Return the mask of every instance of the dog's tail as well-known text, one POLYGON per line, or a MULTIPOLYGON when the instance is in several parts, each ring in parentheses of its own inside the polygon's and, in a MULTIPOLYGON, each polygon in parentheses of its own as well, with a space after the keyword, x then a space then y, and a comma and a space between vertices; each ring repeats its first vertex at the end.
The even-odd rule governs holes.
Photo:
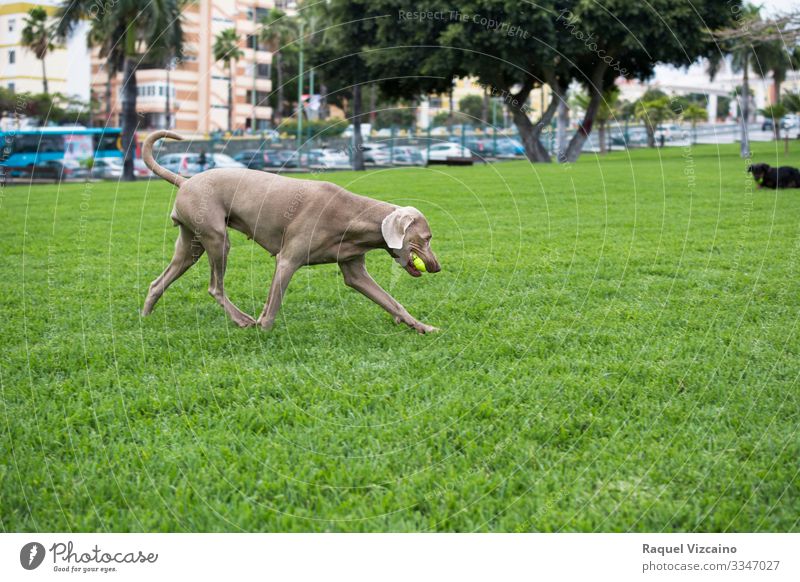
POLYGON ((174 173, 158 164, 153 157, 152 150, 154 142, 165 137, 175 140, 183 140, 184 138, 178 134, 170 131, 162 130, 151 133, 144 142, 142 150, 143 160, 146 166, 157 175, 167 181, 179 187, 186 181, 186 178, 174 173))

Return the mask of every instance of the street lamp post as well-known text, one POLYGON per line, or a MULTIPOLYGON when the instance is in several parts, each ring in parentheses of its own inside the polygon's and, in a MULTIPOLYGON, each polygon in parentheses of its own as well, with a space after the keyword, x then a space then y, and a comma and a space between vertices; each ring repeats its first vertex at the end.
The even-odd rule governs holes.
POLYGON ((166 129, 171 129, 171 113, 170 90, 170 71, 173 64, 173 59, 170 59, 167 64, 166 73, 166 86, 165 119, 165 123, 166 129))
POLYGON ((303 104, 302 100, 304 73, 304 45, 303 41, 304 29, 304 23, 301 19, 300 23, 299 36, 299 69, 298 82, 297 133, 297 139, 298 155, 302 145, 303 127, 303 104))

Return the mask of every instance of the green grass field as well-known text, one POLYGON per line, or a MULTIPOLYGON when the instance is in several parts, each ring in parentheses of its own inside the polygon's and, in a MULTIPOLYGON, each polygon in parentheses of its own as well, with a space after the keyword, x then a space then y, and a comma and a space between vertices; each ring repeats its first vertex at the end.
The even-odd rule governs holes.
MULTIPOLYGON (((177 232, 168 218, 175 191, 162 181, 6 188, 0 204, 3 351, 0 375, 0 524, 2 530, 117 531, 799 531, 800 420, 798 314, 800 307, 800 191, 756 191, 733 145, 586 156, 576 165, 533 166, 522 162, 467 168, 403 169, 322 175, 358 193, 421 209, 429 217, 443 271, 415 281, 380 251, 368 255, 371 272, 415 316, 443 330, 427 337, 395 325, 381 309, 345 286, 335 265, 306 268, 296 274, 273 332, 234 328, 207 292, 209 268, 205 259, 170 288, 149 319, 138 315, 148 285, 169 261, 177 232)), ((274 260, 236 232, 226 282, 232 301, 256 315, 266 297, 274 260)), ((774 144, 759 144, 754 160, 800 165, 800 153, 778 154, 774 144)))

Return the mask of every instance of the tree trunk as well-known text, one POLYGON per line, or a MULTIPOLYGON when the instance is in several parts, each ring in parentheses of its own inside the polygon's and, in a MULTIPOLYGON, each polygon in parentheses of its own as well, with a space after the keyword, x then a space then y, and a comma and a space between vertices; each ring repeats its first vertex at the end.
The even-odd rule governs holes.
POLYGON ((106 62, 107 72, 107 78, 105 94, 106 102, 106 126, 111 125, 110 121, 111 115, 112 87, 112 67, 110 66, 110 62, 106 62))
POLYGON ((449 91, 449 103, 448 124, 450 127, 452 133, 452 128, 454 121, 454 103, 453 88, 451 83, 449 91))
POLYGON ((482 124, 485 128, 489 122, 489 112, 490 102, 489 89, 484 87, 484 92, 483 96, 481 116, 482 124))
POLYGON ((645 123, 645 127, 647 138, 647 143, 649 148, 656 148, 655 135, 655 127, 649 123, 645 123))
POLYGON ((589 89, 590 99, 582 122, 571 139, 564 154, 564 161, 571 162, 577 161, 581 154, 582 148, 591 132, 594 121, 598 111, 602 103, 604 88, 604 76, 608 66, 604 61, 600 61, 593 70, 589 89))
POLYGON ((45 94, 49 94, 48 85, 45 62, 45 55, 43 55, 41 59, 42 66, 43 84, 43 89, 45 94))
POLYGON ((607 153, 606 132, 606 120, 599 121, 598 130, 599 150, 601 155, 607 153))
POLYGON ((557 129, 557 159, 559 163, 566 161, 566 150, 567 146, 566 135, 567 129, 569 122, 569 114, 566 101, 568 97, 565 90, 561 96, 560 95, 558 106, 557 129))
POLYGON ((227 124, 227 129, 229 133, 232 133, 232 115, 233 103, 232 80, 232 70, 231 61, 228 61, 228 101, 227 124))
POLYGON ((320 92, 321 96, 320 103, 320 110, 319 117, 322 121, 328 118, 328 114, 327 93, 328 95, 327 86, 323 82, 320 86, 320 92))
POLYGON ((582 122, 571 139, 563 155, 564 161, 571 162, 576 162, 582 151, 583 146, 591 132, 594 119, 602 100, 602 87, 593 83, 590 91, 591 97, 582 122))
POLYGON ((376 85, 372 84, 370 87, 370 92, 369 117, 371 125, 374 127, 376 120, 377 94, 376 85))
MULTIPOLYGON (((546 147, 541 143, 540 136, 544 128, 549 126, 558 106, 559 101, 558 92, 554 89, 552 98, 548 107, 543 113, 539 121, 534 125, 530 120, 524 108, 508 107, 511 111, 514 122, 518 129, 528 160, 535 163, 549 163, 551 159, 546 147)), ((530 87, 524 86, 522 90, 514 96, 518 103, 525 103, 530 92, 530 87)))
POLYGON ((353 88, 353 125, 354 129, 353 136, 354 141, 353 146, 353 169, 357 171, 362 171, 365 169, 363 155, 361 127, 362 103, 362 97, 361 86, 357 81, 353 88))
POLYGON ((743 59, 743 82, 742 87, 743 99, 740 101, 741 105, 740 109, 741 123, 741 139, 740 154, 742 158, 751 158, 748 131, 749 105, 749 54, 746 49, 743 59))
POLYGON ((171 113, 170 90, 170 63, 167 64, 166 73, 166 84, 165 107, 165 128, 169 130, 171 127, 171 113))
POLYGON ((127 56, 124 61, 124 77, 121 98, 122 115, 121 140, 124 158, 123 167, 123 181, 134 181, 135 134, 138 128, 138 117, 136 109, 137 93, 136 70, 136 58, 127 56))

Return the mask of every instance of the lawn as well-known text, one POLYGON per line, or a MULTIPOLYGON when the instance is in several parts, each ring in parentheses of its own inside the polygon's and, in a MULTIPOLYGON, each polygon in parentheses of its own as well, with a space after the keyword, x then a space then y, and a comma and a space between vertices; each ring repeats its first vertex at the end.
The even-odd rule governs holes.
MULTIPOLYGON (((335 265, 304 268, 294 277, 274 330, 236 329, 207 292, 209 266, 204 259, 170 288, 149 319, 138 316, 148 286, 169 261, 177 232, 168 217, 175 191, 165 181, 5 188, 0 199, 0 273, 3 347, 0 367, 0 529, 8 531, 800 531, 800 417, 798 315, 800 311, 800 192, 756 190, 734 145, 584 156, 577 164, 537 166, 519 162, 464 168, 399 169, 323 175, 355 192, 423 210, 431 224, 443 272, 413 280, 380 250, 369 255, 370 272, 416 317, 443 330, 429 337, 395 325, 381 309, 345 286, 335 265)), ((274 262, 268 254, 236 232, 226 282, 231 300, 253 315, 263 306, 274 262)), ((755 161, 800 165, 800 152, 784 155, 772 144, 756 144, 755 161)))

